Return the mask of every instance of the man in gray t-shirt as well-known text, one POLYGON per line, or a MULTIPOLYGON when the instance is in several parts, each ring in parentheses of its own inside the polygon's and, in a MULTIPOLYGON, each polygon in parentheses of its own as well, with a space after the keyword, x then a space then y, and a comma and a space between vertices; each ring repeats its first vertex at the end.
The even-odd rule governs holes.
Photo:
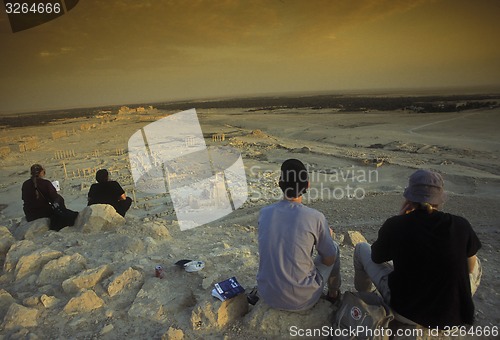
POLYGON ((340 258, 338 246, 332 239, 325 216, 317 210, 302 205, 302 197, 309 185, 307 170, 301 161, 294 159, 289 159, 282 164, 279 184, 284 194, 284 199, 262 209, 260 213, 258 235, 260 260, 257 278, 259 295, 267 304, 274 308, 293 311, 305 310, 311 308, 320 298, 325 284, 329 284, 327 300, 334 301, 339 294, 340 280, 340 258), (314 246, 319 255, 313 259, 312 254, 314 246))

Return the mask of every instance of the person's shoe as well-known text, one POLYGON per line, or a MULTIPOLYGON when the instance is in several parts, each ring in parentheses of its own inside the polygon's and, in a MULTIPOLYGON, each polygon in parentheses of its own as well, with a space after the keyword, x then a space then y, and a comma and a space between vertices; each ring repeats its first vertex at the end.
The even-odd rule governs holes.
POLYGON ((254 287, 251 291, 251 292, 247 294, 247 300, 251 305, 255 305, 259 300, 258 292, 257 287, 254 287))
POLYGON ((336 294, 337 295, 333 297, 328 294, 326 295, 322 295, 322 299, 326 300, 333 304, 340 300, 341 294, 340 290, 337 290, 336 294))

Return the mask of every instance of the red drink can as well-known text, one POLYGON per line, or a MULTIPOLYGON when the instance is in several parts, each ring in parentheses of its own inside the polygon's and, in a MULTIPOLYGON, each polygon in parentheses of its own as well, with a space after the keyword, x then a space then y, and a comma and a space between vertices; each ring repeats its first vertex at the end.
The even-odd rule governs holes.
POLYGON ((155 268, 155 277, 160 278, 160 279, 164 278, 164 270, 162 266, 161 265, 157 265, 155 268))

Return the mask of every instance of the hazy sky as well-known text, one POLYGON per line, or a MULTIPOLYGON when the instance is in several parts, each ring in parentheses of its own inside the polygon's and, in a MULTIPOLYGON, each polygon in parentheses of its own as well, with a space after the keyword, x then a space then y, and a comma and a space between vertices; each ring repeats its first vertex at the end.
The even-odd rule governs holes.
POLYGON ((81 0, 75 8, 61 17, 37 27, 12 34, 4 10, 0 15, 0 112, 163 101, 187 98, 204 98, 295 91, 334 91, 354 89, 500 85, 500 1, 494 0, 351 0, 306 0, 218 1, 188 0, 184 1, 142 0, 81 0))

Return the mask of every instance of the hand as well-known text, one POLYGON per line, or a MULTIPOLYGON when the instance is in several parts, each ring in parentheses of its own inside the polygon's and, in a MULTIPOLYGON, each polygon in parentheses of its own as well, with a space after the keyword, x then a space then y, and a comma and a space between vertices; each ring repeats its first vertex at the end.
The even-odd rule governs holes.
POLYGON ((333 226, 329 226, 330 235, 333 239, 334 233, 334 231, 333 226))
POLYGON ((407 200, 405 200, 399 212, 399 215, 403 215, 413 210, 413 207, 411 202, 407 200))

